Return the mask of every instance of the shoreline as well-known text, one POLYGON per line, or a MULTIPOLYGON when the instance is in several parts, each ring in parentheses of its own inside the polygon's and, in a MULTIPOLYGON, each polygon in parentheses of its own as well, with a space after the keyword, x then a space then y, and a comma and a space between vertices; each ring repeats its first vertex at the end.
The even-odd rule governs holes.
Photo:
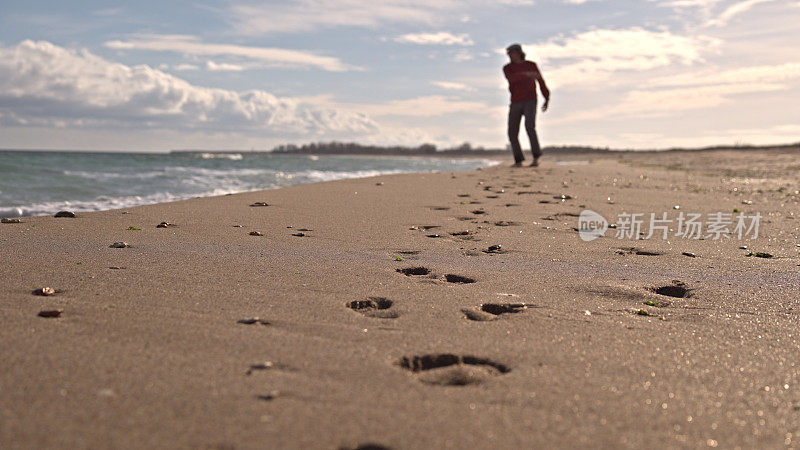
MULTIPOLYGON (((493 159, 490 156, 501 157, 511 150, 491 149, 484 150, 490 154, 485 157, 475 153, 446 155, 426 154, 406 155, 402 153, 389 154, 351 153, 328 153, 276 152, 269 150, 215 150, 177 149, 158 151, 87 150, 73 149, 22 149, 0 148, 0 152, 57 152, 116 154, 140 154, 144 155, 163 154, 200 154, 204 153, 221 154, 254 154, 258 155, 269 154, 295 156, 305 156, 309 155, 322 156, 384 156, 401 157, 410 156, 439 158, 460 157, 468 157, 493 159)), ((673 152, 702 152, 731 151, 735 152, 748 151, 790 151, 800 149, 800 142, 792 143, 761 145, 719 145, 699 147, 674 147, 647 149, 596 147, 585 147, 574 145, 552 146, 543 148, 546 154, 625 154, 630 153, 637 154, 673 152)))
MULTIPOLYGON (((169 203, 194 198, 202 198, 260 191, 265 189, 261 188, 238 190, 234 188, 232 193, 226 186, 219 186, 211 190, 193 193, 169 192, 142 193, 130 192, 125 197, 111 196, 105 203, 116 201, 124 203, 133 202, 127 205, 98 209, 90 209, 72 206, 69 204, 91 204, 108 197, 105 193, 99 194, 93 199, 72 199, 60 201, 50 200, 19 206, 2 207, 0 210, 22 209, 23 213, 0 214, 1 218, 14 218, 37 217, 55 214, 58 210, 63 210, 83 213, 123 209, 135 206, 152 205, 162 203, 169 203), (24 212, 46 203, 63 205, 57 208, 45 213, 31 215, 24 212), (172 199, 151 201, 145 199, 152 196, 177 197, 172 199), (220 190, 224 193, 214 193, 220 190)), ((428 168, 413 168, 409 166, 390 170, 386 169, 371 169, 355 170, 348 175, 346 169, 342 169, 338 172, 344 172, 339 179, 352 179, 392 174, 396 169, 400 173, 428 173, 435 171, 428 168), (364 175, 357 172, 385 172, 364 175)), ((333 159, 343 158, 382 159, 401 159, 405 160, 423 158, 418 156, 402 156, 380 155, 371 156, 359 155, 322 155, 323 157, 333 159)), ((484 167, 491 167, 500 163, 498 159, 465 157, 459 158, 437 157, 432 159, 444 162, 455 159, 466 161, 471 161, 484 167)), ((303 180, 299 183, 287 186, 278 186, 265 190, 279 189, 296 185, 333 181, 332 179, 303 180)), ((281 157, 318 160, 317 155, 266 155, 270 157, 281 157)), ((337 172, 335 169, 321 170, 308 167, 309 171, 319 170, 323 174, 327 172, 337 172)), ((231 171, 241 170, 241 168, 231 167, 231 171)), ((298 173, 288 173, 292 178, 298 173)), ((460 172, 465 169, 461 168, 455 172, 460 172)), ((179 179, 178 174, 173 177, 179 179)), ((102 155, 111 155, 109 152, 102 155)), ((135 155, 148 155, 143 153, 135 155)))
POLYGON ((372 443, 390 448, 639 447, 782 447, 797 428, 800 345, 796 337, 800 257, 795 156, 792 152, 744 152, 708 154, 620 155, 592 158, 588 164, 556 165, 556 155, 537 169, 496 166, 476 171, 386 175, 203 198, 78 214, 77 218, 32 217, 19 224, 0 224, 1 279, 8 280, 0 289, 1 344, 6 351, 0 372, 1 441, 5 447, 140 448, 351 448, 372 443), (617 239, 612 228, 601 238, 585 243, 575 230, 578 213, 588 208, 613 221, 622 213, 741 212, 765 217, 757 240, 681 239, 617 239), (33 295, 34 288, 53 287, 55 296, 33 295), (42 310, 62 310, 58 318, 37 317, 42 310), (771 253, 772 258, 747 256, 748 252, 771 253), (109 248, 115 242, 127 242, 129 248, 109 248), (155 228, 163 220, 177 226, 155 228))

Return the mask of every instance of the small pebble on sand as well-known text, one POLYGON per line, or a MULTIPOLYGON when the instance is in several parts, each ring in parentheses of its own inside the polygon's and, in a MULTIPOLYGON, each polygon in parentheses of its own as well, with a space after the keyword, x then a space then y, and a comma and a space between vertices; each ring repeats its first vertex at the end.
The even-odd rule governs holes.
POLYGON ((293 233, 292 236, 298 237, 302 237, 306 236, 305 233, 299 232, 301 233, 293 233))
POLYGON ((55 295, 56 293, 55 289, 54 289, 50 287, 43 287, 35 290, 33 292, 34 295, 47 296, 55 295))
POLYGON ((162 223, 158 224, 156 228, 163 228, 174 227, 178 225, 176 225, 171 223, 164 221, 166 222, 160 222, 162 223))
POLYGON ((261 400, 266 401, 270 401, 275 399, 281 395, 280 391, 277 390, 273 390, 268 393, 258 395, 258 399, 261 400))
POLYGON ((237 320, 237 323, 240 324, 250 325, 254 324, 259 323, 263 325, 268 325, 271 323, 270 322, 264 319, 260 319, 259 317, 248 317, 250 318, 245 318, 237 320))
POLYGON ((58 318, 62 314, 63 310, 59 309, 54 309, 56 310, 41 310, 38 314, 39 317, 48 318, 58 318))
POLYGON ((696 257, 696 254, 695 254, 691 252, 682 252, 682 255, 694 258, 696 257))
POLYGON ((114 242, 108 247, 113 248, 129 248, 130 246, 128 243, 124 242, 114 242))
POLYGON ((265 202, 261 201, 253 203, 249 206, 254 207, 262 207, 269 206, 269 204, 265 202))
POLYGON ((76 216, 75 212, 69 211, 58 211, 54 216, 54 217, 59 218, 75 218, 76 216))
POLYGON ((6 223, 11 224, 22 223, 22 221, 20 219, 16 218, 2 218, 4 219, 0 220, 1 223, 6 223))
POLYGON ((264 235, 260 232, 256 231, 251 231, 249 234, 249 235, 254 236, 262 236, 264 235))

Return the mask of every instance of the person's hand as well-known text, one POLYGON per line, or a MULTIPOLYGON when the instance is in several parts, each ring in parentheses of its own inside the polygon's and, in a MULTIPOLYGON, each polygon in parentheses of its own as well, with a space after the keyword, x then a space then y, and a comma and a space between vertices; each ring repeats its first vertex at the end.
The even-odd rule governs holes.
POLYGON ((548 108, 549 104, 549 99, 546 99, 542 106, 542 112, 546 112, 548 108))

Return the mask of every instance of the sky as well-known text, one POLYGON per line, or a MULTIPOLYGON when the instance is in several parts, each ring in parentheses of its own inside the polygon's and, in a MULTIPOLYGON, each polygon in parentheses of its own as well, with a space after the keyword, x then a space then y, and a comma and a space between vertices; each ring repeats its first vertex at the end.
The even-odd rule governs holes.
POLYGON ((370 0, 310 0, 276 1, 219 0, 110 2, 83 0, 60 1, 2 0, 0 7, 0 148, 132 151, 167 151, 172 149, 265 150, 281 144, 336 141, 415 146, 428 142, 442 148, 468 143, 489 148, 505 148, 509 91, 501 69, 508 61, 504 48, 513 42, 522 44, 529 60, 537 62, 552 93, 549 110, 536 116, 541 144, 649 149, 749 144, 758 145, 800 142, 800 1, 776 0, 370 0))

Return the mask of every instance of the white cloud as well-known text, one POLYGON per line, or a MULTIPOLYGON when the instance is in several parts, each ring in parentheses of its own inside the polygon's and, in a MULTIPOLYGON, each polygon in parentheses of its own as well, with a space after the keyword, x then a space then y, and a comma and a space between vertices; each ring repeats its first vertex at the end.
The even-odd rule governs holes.
POLYGON ((430 84, 441 88, 446 90, 465 91, 474 91, 475 88, 459 82, 443 81, 432 81, 430 84))
POLYGON ((625 29, 600 29, 583 32, 570 37, 557 37, 542 43, 528 45, 524 47, 533 57, 541 62, 546 80, 553 80, 554 86, 591 86, 606 80, 615 72, 626 71, 644 71, 667 66, 677 63, 688 65, 703 61, 703 53, 717 46, 720 42, 713 38, 701 36, 680 36, 667 31, 651 31, 636 27, 625 29))
POLYGON ((650 133, 632 134, 620 134, 617 146, 633 148, 666 148, 673 147, 696 148, 706 146, 733 145, 749 144, 754 145, 780 145, 788 143, 797 142, 800 135, 800 126, 788 124, 759 128, 744 129, 740 128, 714 129, 706 130, 690 136, 684 136, 673 134, 650 133))
POLYGON ((658 1, 658 6, 671 7, 677 11, 690 14, 695 18, 701 19, 703 26, 710 27, 721 27, 727 25, 734 17, 745 13, 758 4, 770 2, 775 0, 737 0, 733 1, 727 0, 673 0, 669 1, 649 0, 652 1, 658 1), (727 4, 721 12, 718 11, 721 6, 727 4))
POLYGON ((362 104, 354 105, 356 110, 362 111, 372 117, 395 116, 425 117, 444 116, 459 113, 490 114, 495 113, 499 110, 505 111, 504 108, 494 108, 482 102, 463 100, 441 95, 430 95, 401 100, 395 100, 379 104, 362 104))
POLYGON ((257 34, 281 32, 293 32, 316 31, 320 29, 347 26, 353 26, 374 28, 383 23, 411 23, 434 24, 437 12, 458 7, 460 3, 453 0, 388 0, 377 2, 370 0, 297 0, 282 2, 265 7, 257 2, 248 2, 231 6, 231 14, 236 32, 247 34, 257 34))
POLYGON ((241 71, 245 69, 242 65, 225 63, 217 63, 210 60, 206 62, 206 69, 210 71, 241 71))
POLYGON ((406 34, 395 38, 396 42, 417 44, 424 45, 445 45, 449 46, 453 45, 470 46, 474 44, 467 34, 454 35, 447 32, 438 32, 436 33, 416 33, 406 34))
POLYGON ((715 108, 734 101, 733 96, 741 94, 777 91, 783 90, 785 86, 773 83, 748 82, 750 83, 660 89, 638 90, 628 91, 620 102, 614 105, 579 112, 554 120, 553 123, 561 123, 623 117, 639 118, 646 117, 661 117, 684 111, 715 108))
POLYGON ((659 1, 659 6, 665 6, 679 8, 708 8, 714 6, 724 0, 673 0, 671 1, 659 1))
POLYGON ((179 71, 184 71, 199 70, 200 68, 199 66, 192 64, 183 63, 174 66, 174 70, 179 71))
POLYGON ((735 16, 746 12, 750 9, 758 4, 773 1, 771 0, 745 0, 743 1, 738 1, 724 10, 721 14, 714 19, 708 21, 706 25, 711 26, 724 26, 735 16))
POLYGON ((231 6, 227 13, 232 24, 232 29, 241 34, 260 36, 269 33, 286 33, 317 32, 321 30, 342 27, 378 28, 387 24, 410 25, 408 24, 432 26, 457 20, 463 22, 468 21, 470 16, 466 11, 476 9, 514 6, 533 5, 534 0, 471 0, 465 1, 447 0, 287 0, 266 6, 261 2, 253 0, 242 0, 231 6))
POLYGON ((775 83, 800 78, 800 62, 776 65, 752 66, 726 70, 710 69, 697 72, 690 72, 653 79, 647 83, 652 86, 688 86, 734 84, 746 84, 755 82, 764 83, 775 83))
POLYGON ((45 42, 24 41, 14 47, 0 47, 0 120, 4 125, 85 128, 111 127, 134 129, 178 129, 197 132, 236 132, 257 136, 333 136, 343 133, 349 136, 374 132, 376 124, 363 115, 332 108, 320 108, 258 90, 239 92, 195 86, 181 79, 144 65, 131 66, 110 62, 85 50, 70 50, 45 42))
POLYGON ((498 4, 500 4, 510 6, 530 6, 535 5, 535 1, 533 0, 496 0, 498 4))
POLYGON ((474 58, 473 55, 466 50, 462 50, 457 52, 453 55, 452 60, 456 62, 462 62, 471 60, 474 58))
POLYGON ((180 35, 142 35, 126 41, 117 40, 105 42, 104 47, 119 50, 142 50, 172 52, 189 55, 236 57, 258 62, 269 67, 313 68, 337 72, 358 69, 344 63, 337 58, 315 54, 311 52, 276 48, 204 43, 192 36, 180 35))

